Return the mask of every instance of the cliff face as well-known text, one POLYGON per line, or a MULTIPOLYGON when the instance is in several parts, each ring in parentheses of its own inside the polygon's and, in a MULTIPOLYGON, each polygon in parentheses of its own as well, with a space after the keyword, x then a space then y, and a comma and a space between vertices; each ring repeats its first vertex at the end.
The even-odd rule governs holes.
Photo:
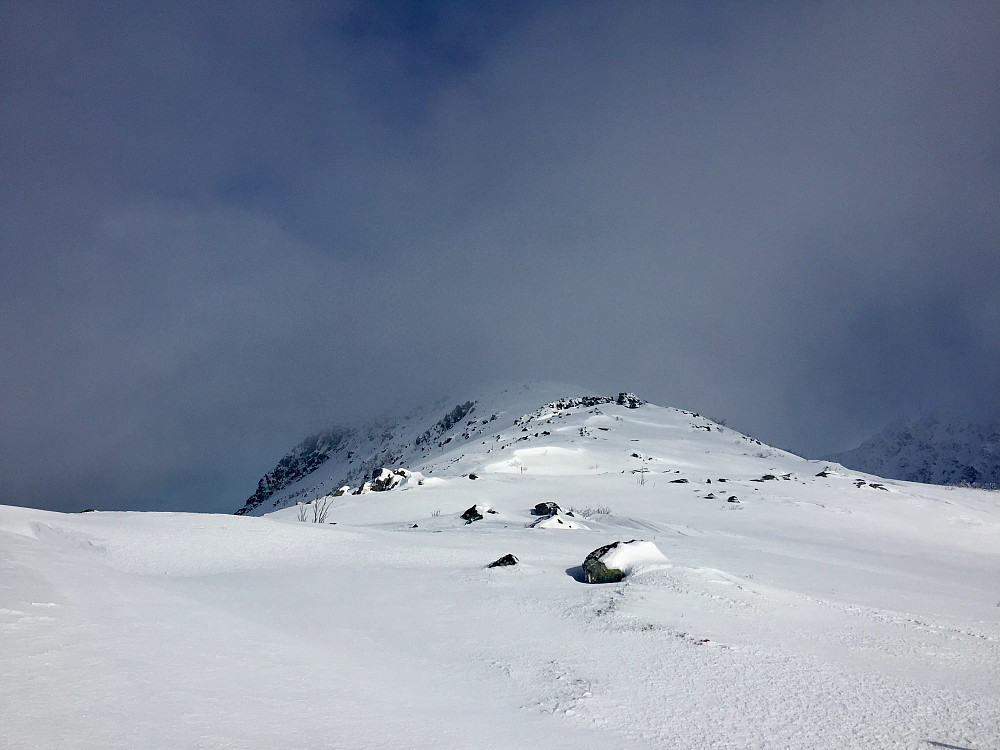
POLYGON ((1000 423, 973 424, 952 415, 937 414, 895 423, 854 449, 825 457, 847 467, 884 477, 925 483, 946 485, 964 483, 986 486, 1000 484, 1000 423))

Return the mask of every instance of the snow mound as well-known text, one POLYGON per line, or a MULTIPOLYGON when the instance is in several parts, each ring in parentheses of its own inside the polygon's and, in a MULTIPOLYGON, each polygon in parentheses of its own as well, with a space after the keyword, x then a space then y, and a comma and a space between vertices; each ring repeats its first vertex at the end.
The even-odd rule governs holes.
POLYGON ((667 560, 653 543, 639 540, 632 540, 628 542, 614 542, 591 552, 584 561, 582 567, 588 583, 617 583, 640 568, 646 566, 666 563, 667 560))
POLYGON ((543 518, 528 525, 529 528, 560 529, 582 529, 587 530, 590 528, 568 516, 558 513, 543 518))
POLYGON ((651 541, 633 540, 628 542, 620 542, 607 552, 598 558, 602 562, 609 568, 617 569, 628 575, 638 568, 658 564, 665 564, 669 561, 651 541))

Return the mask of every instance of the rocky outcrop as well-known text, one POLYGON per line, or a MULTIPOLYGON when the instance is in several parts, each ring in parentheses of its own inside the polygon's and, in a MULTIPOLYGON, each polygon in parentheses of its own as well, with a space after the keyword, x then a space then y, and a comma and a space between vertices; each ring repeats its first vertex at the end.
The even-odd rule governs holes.
POLYGON ((491 563, 486 567, 491 568, 513 566, 518 564, 518 559, 512 554, 507 554, 491 563))
POLYGON ((617 541, 594 550, 585 558, 582 568, 588 583, 612 583, 620 581, 640 566, 665 564, 667 560, 652 541, 632 540, 626 542, 617 541))
POLYGON ((432 427, 426 431, 415 440, 415 446, 432 443, 451 429, 467 416, 475 410, 475 402, 471 401, 457 405, 432 427))
POLYGON ((635 394, 627 392, 621 392, 618 396, 616 403, 630 409, 634 409, 638 408, 645 403, 645 402, 638 398, 635 394))
POLYGON ((461 517, 468 524, 484 519, 484 514, 495 514, 498 512, 486 505, 477 504, 471 507, 462 513, 461 517))
POLYGON ((236 511, 236 515, 245 515, 263 503, 276 492, 306 476, 327 461, 333 453, 339 450, 352 431, 338 428, 333 428, 316 434, 301 442, 279 461, 274 469, 263 476, 258 483, 257 491, 247 499, 243 507, 236 511))
POLYGON ((624 579, 625 575, 623 570, 609 567, 600 559, 621 543, 617 541, 596 549, 587 555, 582 566, 588 583, 615 583, 624 579))

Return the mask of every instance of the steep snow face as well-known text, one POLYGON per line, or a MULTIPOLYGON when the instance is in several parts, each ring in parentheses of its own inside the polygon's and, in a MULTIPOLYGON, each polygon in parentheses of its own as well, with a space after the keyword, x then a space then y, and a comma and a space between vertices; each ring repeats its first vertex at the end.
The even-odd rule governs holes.
POLYGON ((967 483, 984 486, 1000 484, 1000 424, 972 424, 948 414, 940 414, 896 423, 854 449, 830 456, 831 460, 860 471, 901 480, 944 485, 967 483))

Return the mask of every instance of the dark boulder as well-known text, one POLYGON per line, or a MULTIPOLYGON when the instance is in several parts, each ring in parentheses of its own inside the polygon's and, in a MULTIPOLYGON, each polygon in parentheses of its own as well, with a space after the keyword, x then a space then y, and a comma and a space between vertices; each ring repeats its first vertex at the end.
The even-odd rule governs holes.
POLYGON ((536 504, 531 511, 532 515, 541 516, 552 516, 562 512, 562 510, 560 506, 554 502, 547 501, 536 504))
POLYGON ((518 559, 512 554, 508 554, 490 563, 487 567, 490 568, 518 565, 518 559))
POLYGON ((624 579, 625 573, 621 570, 607 567, 600 559, 608 552, 616 547, 621 543, 617 541, 594 550, 588 554, 583 563, 582 567, 588 583, 615 583, 624 579))

